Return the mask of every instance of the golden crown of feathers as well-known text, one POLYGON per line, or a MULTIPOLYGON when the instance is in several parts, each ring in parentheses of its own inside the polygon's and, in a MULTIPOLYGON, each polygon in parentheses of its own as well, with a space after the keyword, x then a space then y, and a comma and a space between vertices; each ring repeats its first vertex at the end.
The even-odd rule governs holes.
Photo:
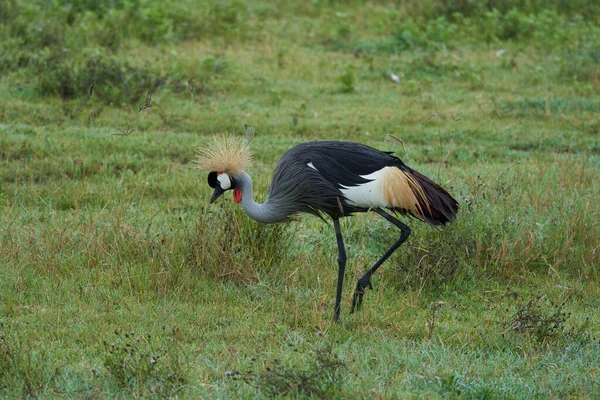
POLYGON ((210 171, 224 172, 231 175, 234 175, 252 166, 252 154, 249 148, 247 138, 239 137, 228 135, 222 135, 218 136, 213 136, 211 141, 207 143, 204 147, 199 149, 195 161, 201 170, 210 171))

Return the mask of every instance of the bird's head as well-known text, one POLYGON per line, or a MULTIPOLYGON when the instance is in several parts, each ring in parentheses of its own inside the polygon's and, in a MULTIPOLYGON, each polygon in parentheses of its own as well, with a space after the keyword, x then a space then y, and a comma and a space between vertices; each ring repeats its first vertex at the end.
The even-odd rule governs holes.
POLYGON ((252 166, 252 155, 248 147, 243 138, 232 136, 213 136, 212 140, 207 143, 203 148, 199 149, 197 157, 195 161, 199 164, 199 168, 209 172, 208 179, 209 186, 214 189, 210 202, 211 204, 224 193, 228 190, 233 190, 233 197, 238 204, 242 198, 242 192, 238 184, 238 179, 245 168, 252 166))
POLYGON ((210 187, 214 189, 213 193, 209 202, 212 203, 217 200, 220 196, 228 190, 233 190, 233 195, 235 203, 240 203, 242 198, 242 194, 241 190, 237 187, 237 183, 234 176, 224 172, 211 171, 208 176, 208 183, 210 187))

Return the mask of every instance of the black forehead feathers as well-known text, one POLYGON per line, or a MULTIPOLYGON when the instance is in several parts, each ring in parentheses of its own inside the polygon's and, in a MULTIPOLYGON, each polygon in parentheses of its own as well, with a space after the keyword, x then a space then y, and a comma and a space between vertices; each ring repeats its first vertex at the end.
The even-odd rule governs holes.
POLYGON ((209 185, 211 188, 215 188, 217 184, 217 172, 213 171, 209 173, 208 178, 207 180, 209 185))

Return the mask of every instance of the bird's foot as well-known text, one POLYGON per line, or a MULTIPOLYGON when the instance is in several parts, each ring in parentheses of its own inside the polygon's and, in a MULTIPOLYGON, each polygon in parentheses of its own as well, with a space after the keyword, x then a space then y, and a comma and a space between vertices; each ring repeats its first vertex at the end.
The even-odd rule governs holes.
POLYGON ((370 277, 362 276, 358 281, 357 286, 353 295, 352 302, 352 306, 351 313, 359 310, 362 304, 364 294, 367 288, 373 289, 370 279, 370 277))

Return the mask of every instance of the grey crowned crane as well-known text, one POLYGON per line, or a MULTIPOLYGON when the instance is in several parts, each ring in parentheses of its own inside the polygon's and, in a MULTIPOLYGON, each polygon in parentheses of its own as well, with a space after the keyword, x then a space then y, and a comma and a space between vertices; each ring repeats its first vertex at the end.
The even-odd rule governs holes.
POLYGON ((400 229, 400 236, 385 254, 363 275, 359 278, 353 295, 351 312, 360 308, 366 288, 371 288, 371 277, 389 256, 405 242, 411 232, 409 227, 384 210, 411 216, 433 225, 443 225, 454 220, 458 209, 458 202, 444 189, 422 174, 405 165, 398 157, 362 144, 342 141, 318 141, 299 144, 285 153, 277 164, 270 186, 269 196, 263 204, 254 203, 251 177, 244 171, 252 164, 252 155, 240 137, 215 137, 213 141, 199 152, 197 161, 202 169, 208 172, 208 184, 215 189, 209 203, 212 203, 227 190, 233 190, 233 198, 253 220, 265 223, 276 223, 290 221, 297 213, 308 213, 323 218, 328 215, 333 221, 338 247, 338 277, 334 316, 335 321, 339 321, 344 273, 347 259, 339 219, 360 212, 374 211, 400 229))

